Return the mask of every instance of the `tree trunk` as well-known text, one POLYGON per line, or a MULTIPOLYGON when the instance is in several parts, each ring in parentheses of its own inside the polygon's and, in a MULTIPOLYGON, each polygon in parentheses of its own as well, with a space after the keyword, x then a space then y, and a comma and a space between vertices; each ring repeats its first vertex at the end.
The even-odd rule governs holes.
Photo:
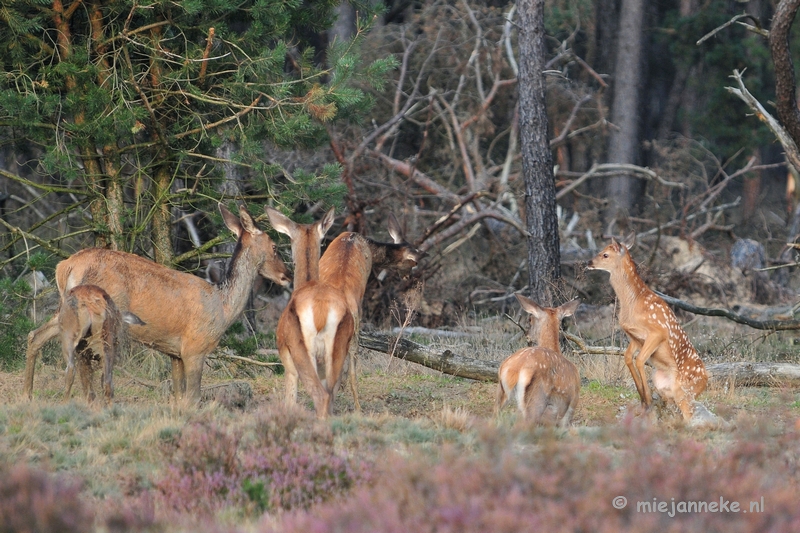
POLYGON ((549 145, 548 125, 545 103, 545 81, 543 72, 545 61, 544 0, 520 0, 519 5, 519 83, 520 135, 525 195, 526 227, 528 233, 528 258, 530 294, 540 304, 549 306, 553 304, 552 283, 560 277, 559 235, 558 230, 552 157, 549 145))
POLYGON ((775 70, 776 94, 776 104, 778 119, 795 142, 800 146, 800 112, 798 108, 796 98, 795 79, 792 59, 789 47, 789 40, 791 28, 800 4, 800 0, 781 0, 775 11, 769 35, 769 43, 775 70))
POLYGON ((171 216, 169 198, 171 183, 171 170, 168 165, 163 164, 158 167, 153 180, 153 197, 154 201, 152 223, 152 237, 154 252, 154 259, 157 263, 167 265, 171 263, 173 256, 171 225, 171 216))
MULTIPOLYGON (((608 159, 608 163, 638 164, 639 146, 639 117, 640 81, 642 69, 643 27, 645 11, 645 0, 622 0, 613 88, 614 92, 611 121, 618 129, 611 130, 608 159)), ((628 213, 636 204, 640 194, 637 180, 629 175, 619 175, 611 178, 608 183, 608 197, 611 203, 607 215, 607 220, 611 222, 621 211, 628 213)))

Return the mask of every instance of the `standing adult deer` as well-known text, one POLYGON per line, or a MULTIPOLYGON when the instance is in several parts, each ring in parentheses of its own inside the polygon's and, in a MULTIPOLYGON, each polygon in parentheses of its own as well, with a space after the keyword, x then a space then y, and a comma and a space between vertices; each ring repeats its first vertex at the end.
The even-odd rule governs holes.
POLYGON ((496 415, 513 394, 523 418, 533 424, 558 425, 564 429, 569 426, 578 401, 580 381, 578 368, 561 353, 559 343, 560 322, 563 318, 573 315, 580 302, 576 299, 556 308, 543 308, 529 298, 516 294, 517 299, 525 311, 530 314, 530 328, 527 334, 529 340, 538 344, 534 347, 522 348, 503 361, 498 370, 499 383, 495 410, 496 415))
MULTIPOLYGON (((237 242, 224 279, 219 285, 213 285, 192 274, 174 270, 133 254, 105 249, 93 248, 82 250, 56 265, 56 281, 62 301, 73 287, 85 284, 97 285, 105 290, 120 310, 136 314, 146 325, 131 325, 131 337, 170 356, 172 360, 173 392, 176 400, 191 404, 199 403, 202 372, 206 356, 215 348, 225 331, 242 313, 256 277, 260 275, 288 287, 291 279, 272 239, 258 228, 250 215, 242 205, 238 218, 220 203, 219 208, 226 226, 237 236, 237 242)), ((49 322, 29 334, 24 387, 24 395, 31 398, 36 358, 43 344, 58 334, 57 318, 53 317, 49 322)))
POLYGON ((75 366, 75 352, 81 342, 86 344, 79 352, 80 377, 83 389, 88 401, 93 401, 95 397, 93 386, 92 351, 99 358, 103 367, 103 376, 102 380, 105 402, 110 405, 113 397, 112 372, 118 349, 119 338, 122 333, 123 323, 145 325, 137 316, 129 312, 121 313, 107 293, 101 288, 95 285, 79 285, 68 291, 58 311, 57 319, 61 337, 63 355, 66 362, 66 383, 65 398, 69 398, 74 380, 75 366))
POLYGON ((631 235, 624 243, 618 243, 615 239, 586 265, 588 270, 602 270, 610 273, 610 282, 619 302, 619 323, 629 338, 629 344, 625 352, 625 362, 631 373, 644 409, 649 409, 653 402, 644 367, 649 359, 656 370, 653 376, 653 384, 663 397, 677 405, 686 422, 693 418, 696 397, 706 389, 708 376, 703 363, 669 306, 646 285, 639 275, 629 251, 636 235, 631 235))
POLYGON ((266 209, 271 223, 276 230, 289 236, 292 243, 292 253, 295 264, 295 288, 291 298, 279 320, 276 335, 279 355, 285 369, 285 403, 296 404, 298 376, 312 398, 318 418, 324 419, 331 413, 335 389, 353 332, 354 320, 347 306, 345 295, 338 289, 320 282, 320 255, 321 241, 334 220, 334 209, 330 210, 322 220, 312 224, 297 224, 281 213, 271 208, 266 209))
MULTIPOLYGON (((360 329, 361 313, 361 305, 370 274, 373 270, 394 269, 405 277, 426 254, 406 241, 396 217, 389 213, 388 230, 393 242, 378 242, 352 232, 345 232, 336 237, 328 246, 320 261, 320 282, 338 289, 345 295, 347 306, 355 321, 355 336, 360 329)), ((349 351, 349 367, 350 385, 354 400, 356 410, 361 410, 356 387, 356 371, 355 366, 357 345, 357 341, 351 344, 349 351)))

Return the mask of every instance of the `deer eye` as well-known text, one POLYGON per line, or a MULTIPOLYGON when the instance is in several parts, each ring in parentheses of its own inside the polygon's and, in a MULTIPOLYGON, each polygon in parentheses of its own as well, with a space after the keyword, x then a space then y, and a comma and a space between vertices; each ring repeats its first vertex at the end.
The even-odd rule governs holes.
POLYGON ((604 258, 608 258, 609 256, 609 254, 608 253, 604 253, 603 256, 604 258))

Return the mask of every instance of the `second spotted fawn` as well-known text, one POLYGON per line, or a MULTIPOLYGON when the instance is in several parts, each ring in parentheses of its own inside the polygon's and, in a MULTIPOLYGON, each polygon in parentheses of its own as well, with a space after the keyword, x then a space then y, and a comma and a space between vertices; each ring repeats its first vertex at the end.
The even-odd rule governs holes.
POLYGON ((579 305, 579 300, 574 300, 556 308, 542 308, 532 300, 517 294, 517 298, 523 308, 530 316, 529 340, 537 342, 537 346, 520 349, 502 362, 498 371, 499 383, 496 405, 497 413, 512 395, 524 419, 534 424, 569 426, 578 401, 580 382, 578 368, 561 354, 559 343, 559 328, 562 319, 573 314, 579 305))
POLYGON ((690 421, 694 415, 695 398, 705 390, 708 378, 704 364, 669 306, 644 283, 629 252, 634 235, 619 244, 615 239, 587 264, 589 270, 602 270, 610 273, 610 282, 619 302, 619 324, 630 340, 625 353, 625 362, 631 373, 644 408, 648 410, 653 402, 644 367, 649 359, 656 370, 653 376, 653 384, 658 392, 667 400, 675 403, 680 410, 685 421, 690 421))

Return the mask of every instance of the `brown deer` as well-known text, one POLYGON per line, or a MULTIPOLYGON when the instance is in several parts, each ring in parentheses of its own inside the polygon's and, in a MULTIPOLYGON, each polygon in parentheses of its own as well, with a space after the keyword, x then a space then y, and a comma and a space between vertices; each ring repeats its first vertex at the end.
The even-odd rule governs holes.
MULTIPOLYGON (((277 247, 269 236, 260 230, 244 207, 240 207, 238 218, 220 203, 219 208, 226 226, 237 236, 237 243, 228 265, 226 277, 219 285, 213 285, 192 274, 175 270, 129 253, 97 248, 84 249, 58 264, 56 270, 56 281, 62 301, 70 290, 77 285, 92 284, 103 288, 121 311, 135 313, 146 325, 131 325, 130 337, 170 356, 172 360, 173 392, 176 400, 191 404, 199 403, 202 372, 206 356, 215 348, 225 331, 242 313, 256 277, 260 275, 286 287, 292 282, 288 270, 277 252, 277 247)), ((24 395, 31 398, 36 358, 43 344, 58 334, 57 318, 53 317, 49 322, 29 334, 24 387, 24 395)))
POLYGON ((276 335, 279 355, 285 369, 285 403, 296 404, 298 376, 312 398, 318 418, 324 419, 331 413, 334 394, 354 328, 354 319, 347 306, 345 296, 339 289, 320 282, 320 251, 322 238, 333 223, 333 209, 320 221, 313 224, 297 224, 281 213, 271 208, 266 208, 271 223, 276 230, 289 236, 292 241, 292 252, 295 263, 295 288, 291 298, 279 320, 276 335))
POLYGON ((525 311, 530 314, 530 328, 527 334, 529 341, 538 343, 535 347, 527 347, 519 350, 503 361, 498 370, 499 383, 495 410, 496 415, 513 394, 524 420, 533 424, 556 425, 565 428, 569 426, 578 401, 580 385, 579 371, 575 365, 561 354, 559 343, 560 322, 563 318, 573 315, 580 302, 576 299, 556 308, 542 308, 532 300, 517 293, 517 299, 525 311))
MULTIPOLYGON (((370 273, 374 270, 378 271, 389 268, 396 270, 403 276, 408 275, 424 256, 425 252, 419 250, 405 240, 399 224, 395 216, 389 213, 388 230, 393 242, 378 242, 355 233, 345 232, 336 237, 327 248, 320 261, 320 281, 324 284, 337 288, 345 295, 347 306, 355 321, 355 335, 359 330, 361 315, 361 305, 370 273)), ((350 387, 353 394, 356 411, 360 409, 355 381, 356 377, 355 365, 357 342, 351 344, 349 362, 350 387)))
POLYGON ((110 405, 113 397, 112 370, 118 350, 119 338, 122 333, 123 323, 145 325, 136 315, 127 312, 120 313, 113 301, 103 289, 94 285, 79 285, 68 291, 59 309, 57 316, 66 368, 66 383, 65 398, 69 398, 74 380, 75 366, 75 353, 83 341, 84 345, 79 351, 80 379, 88 401, 94 401, 95 395, 93 388, 92 352, 99 358, 103 367, 103 376, 102 380, 105 402, 110 405))
POLYGON ((675 403, 680 410, 686 422, 692 419, 695 406, 695 398, 705 390, 708 376, 703 363, 669 306, 646 285, 639 275, 629 251, 636 235, 631 235, 624 243, 618 243, 615 239, 587 264, 587 269, 610 272, 610 282, 619 302, 619 324, 629 338, 629 344, 625 352, 625 362, 631 373, 644 409, 650 409, 652 398, 644 367, 649 359, 655 368, 653 384, 665 399, 675 403))

